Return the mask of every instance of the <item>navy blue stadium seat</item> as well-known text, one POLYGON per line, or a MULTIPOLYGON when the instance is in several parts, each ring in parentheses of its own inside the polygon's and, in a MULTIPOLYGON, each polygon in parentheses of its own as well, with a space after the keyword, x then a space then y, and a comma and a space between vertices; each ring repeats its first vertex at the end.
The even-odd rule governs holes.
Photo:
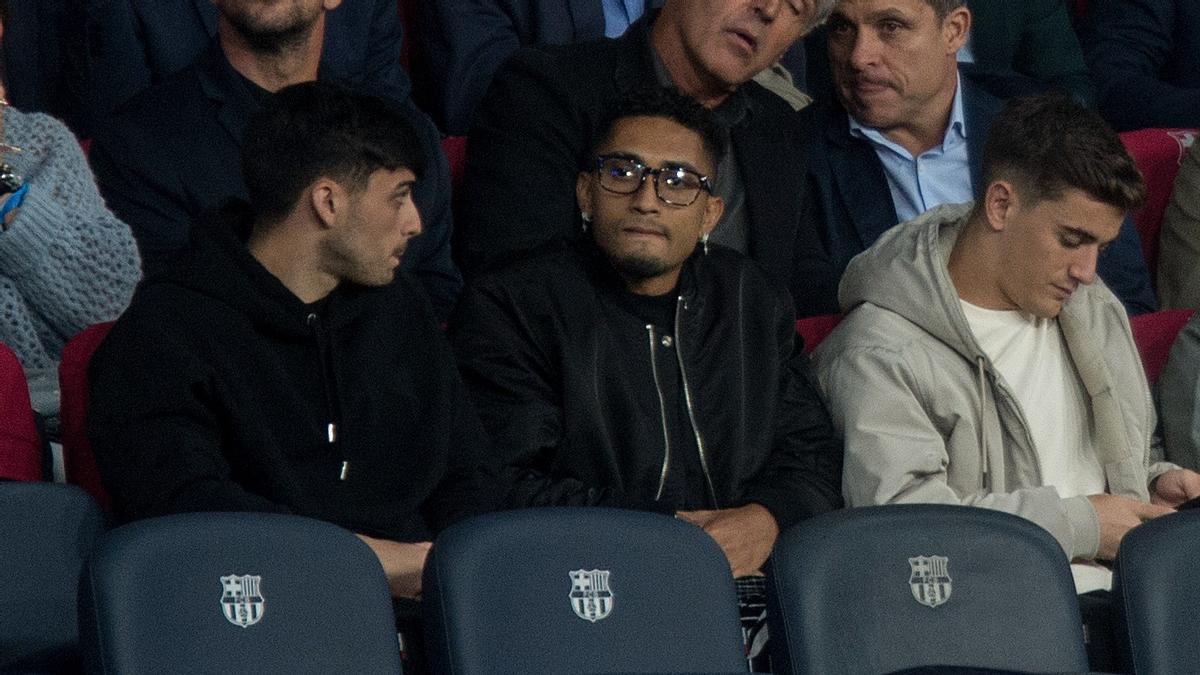
POLYGON ((424 572, 423 601, 427 653, 434 672, 467 675, 521 673, 683 673, 746 672, 736 596, 730 568, 720 548, 698 527, 660 514, 600 508, 552 508, 504 512, 474 518, 447 529, 437 539, 424 572))
POLYGON ((1070 568, 1062 549, 1049 533, 1026 519, 984 508, 941 505, 899 505, 850 509, 815 517, 783 533, 777 541, 768 572, 768 616, 775 673, 869 674, 929 666, 999 669, 1034 672, 1085 672, 1088 668, 1081 619, 1070 568))
POLYGON ((177 515, 137 522, 110 531, 86 566, 79 591, 80 641, 88 672, 118 675, 177 673, 318 673, 395 674, 402 671, 388 587, 382 568, 371 550, 352 533, 327 523, 296 516, 248 513, 208 513, 177 515))
POLYGON ((105 529, 104 517, 98 505, 81 489, 60 484, 0 482, 0 672, 57 672, 77 669, 79 663, 76 612, 76 592, 83 563, 105 529))
POLYGON ((1183 511, 1147 522, 1130 531, 1122 541, 1115 563, 1113 592, 1118 636, 1116 642, 1123 672, 1142 674, 1196 673, 1200 666, 1200 587, 1196 580, 1200 562, 1200 511, 1183 511))

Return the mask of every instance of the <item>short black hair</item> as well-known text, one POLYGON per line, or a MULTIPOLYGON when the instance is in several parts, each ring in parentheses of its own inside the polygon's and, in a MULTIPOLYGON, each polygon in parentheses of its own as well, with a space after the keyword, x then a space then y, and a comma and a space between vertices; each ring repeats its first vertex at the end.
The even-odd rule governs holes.
MULTIPOLYGON (((594 155, 598 149, 610 141, 616 122, 631 117, 658 117, 672 120, 699 135, 705 150, 710 156, 714 173, 724 155, 727 142, 727 131, 717 120, 712 111, 674 89, 657 86, 632 89, 626 92, 606 120, 603 136, 592 150, 594 155)), ((595 168, 589 165, 581 168, 586 171, 595 168)))
POLYGON ((944 19, 953 10, 966 5, 966 0, 925 0, 926 3, 932 7, 939 19, 944 19))
POLYGON ((9 13, 8 0, 0 0, 0 21, 6 25, 9 13))
POLYGON ((1140 172, 1116 133, 1098 114, 1061 93, 1011 99, 992 125, 985 146, 979 199, 981 203, 988 186, 998 179, 1007 179, 1018 185, 1034 202, 1059 198, 1066 189, 1078 189, 1096 200, 1127 212, 1136 209, 1145 201, 1146 189, 1140 172))
POLYGON ((320 177, 334 179, 352 191, 363 189, 374 171, 407 168, 419 177, 423 174, 426 162, 418 137, 406 113, 382 99, 354 92, 342 86, 320 81, 293 85, 276 92, 251 118, 245 130, 241 162, 250 204, 260 224, 269 224, 283 219, 293 208, 305 189, 320 177))

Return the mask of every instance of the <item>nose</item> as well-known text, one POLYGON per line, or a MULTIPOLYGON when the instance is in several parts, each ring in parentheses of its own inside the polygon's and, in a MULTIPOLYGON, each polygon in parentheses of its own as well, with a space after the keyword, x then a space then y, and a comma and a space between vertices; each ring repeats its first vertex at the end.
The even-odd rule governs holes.
POLYGON ((856 71, 864 71, 877 63, 879 59, 879 42, 870 30, 857 30, 851 40, 849 55, 849 65, 856 71))
POLYGON ((766 23, 770 23, 778 16, 783 0, 753 0, 753 8, 756 15, 766 23))
POLYGON ((410 238, 417 236, 423 232, 423 227, 422 218, 418 209, 410 203, 409 207, 401 212, 401 232, 405 237, 410 238))
POLYGON ((1078 253, 1069 270, 1070 276, 1080 284, 1087 285, 1093 284, 1097 277, 1096 271, 1099 253, 1099 245, 1081 246, 1078 253))
POLYGON ((656 181, 655 177, 647 174, 637 189, 632 195, 631 208, 643 213, 652 213, 658 211, 660 202, 657 196, 656 181))

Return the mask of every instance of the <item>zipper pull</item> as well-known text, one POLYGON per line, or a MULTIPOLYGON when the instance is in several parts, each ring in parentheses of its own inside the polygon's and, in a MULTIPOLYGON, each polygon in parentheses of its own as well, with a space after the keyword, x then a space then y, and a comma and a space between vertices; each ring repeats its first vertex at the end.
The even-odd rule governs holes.
POLYGON ((339 481, 346 481, 348 475, 349 467, 349 461, 343 461, 341 465, 339 476, 339 481))

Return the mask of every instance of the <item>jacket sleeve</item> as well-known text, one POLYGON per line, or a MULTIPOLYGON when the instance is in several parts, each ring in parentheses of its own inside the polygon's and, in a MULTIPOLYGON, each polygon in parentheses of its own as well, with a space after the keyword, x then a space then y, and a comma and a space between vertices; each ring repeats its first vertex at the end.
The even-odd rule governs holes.
POLYGON ((1200 89, 1181 87, 1162 81, 1159 74, 1173 57, 1178 0, 1110 0, 1091 4, 1089 25, 1085 33, 1085 53, 1089 67, 1096 78, 1099 109, 1119 131, 1153 127, 1193 127, 1200 123, 1200 89))
POLYGON ((536 337, 536 327, 529 324, 501 290, 477 284, 466 291, 451 323, 451 340, 463 379, 485 427, 489 433, 511 488, 507 501, 510 507, 551 506, 615 506, 661 511, 656 505, 631 502, 612 490, 591 486, 575 477, 551 476, 550 469, 564 442, 564 404, 557 381, 561 374, 549 347, 540 344, 536 337))
POLYGON ((521 46, 519 30, 508 3, 502 0, 427 0, 423 5, 425 23, 431 28, 426 46, 436 88, 436 105, 440 107, 444 128, 450 134, 465 135, 470 128, 473 116, 497 68, 521 46))
MULTIPOLYGON (((835 354, 823 344, 818 359, 821 384, 827 395, 835 426, 843 432, 846 448, 843 489, 849 507, 898 503, 961 504, 995 509, 1027 518, 1051 532, 1070 558, 1094 558, 1099 546, 1099 521, 1086 497, 1060 498, 1053 487, 1028 487, 1004 493, 989 493, 981 484, 976 492, 960 494, 948 484, 949 457, 948 442, 979 444, 972 438, 955 438, 956 434, 976 435, 976 429, 963 430, 971 425, 951 423, 950 428, 938 428, 928 403, 933 395, 927 388, 937 384, 937 373, 918 356, 895 350, 870 347, 852 347, 835 354)), ((970 470, 959 465, 957 471, 970 470)))
POLYGON ((526 250, 556 238, 571 238, 578 230, 579 217, 575 194, 575 186, 588 133, 580 116, 579 91, 572 91, 554 78, 553 56, 528 47, 517 52, 497 73, 479 109, 467 149, 466 192, 463 196, 464 221, 460 230, 461 260, 468 274, 515 251, 526 250))
POLYGON ((119 218, 130 226, 138 246, 146 277, 163 269, 167 261, 188 243, 191 221, 188 209, 179 197, 187 192, 177 182, 176 172, 155 165, 163 149, 154 150, 145 133, 126 118, 117 117, 92 141, 89 157, 100 191, 108 205, 119 218))
POLYGON ((212 384, 203 360, 186 348, 187 337, 163 329, 164 322, 143 320, 130 322, 122 319, 94 355, 89 371, 90 393, 88 432, 102 480, 124 521, 182 512, 225 511, 290 512, 286 507, 249 492, 235 482, 220 448, 222 432, 212 384))
POLYGON ((0 235, 0 267, 31 307, 54 330, 60 348, 69 338, 93 323, 112 320, 127 306, 141 275, 138 253, 130 229, 105 207, 78 143, 65 127, 48 117, 30 115, 30 119, 50 131, 45 148, 30 148, 31 153, 44 152, 44 159, 25 176, 29 192, 7 231, 0 235))
POLYGON ((1193 318, 1180 334, 1171 350, 1169 358, 1158 384, 1162 426, 1165 444, 1166 459, 1188 469, 1200 470, 1200 318, 1193 318))
POLYGON ((780 311, 779 337, 781 372, 779 387, 779 411, 775 421, 775 444, 769 460, 745 491, 743 502, 758 503, 769 510, 782 531, 808 517, 843 507, 840 489, 843 454, 842 442, 836 433, 812 375, 808 356, 803 353, 801 342, 797 338, 789 300, 783 300, 788 306, 780 311))
POLYGON ((1191 308, 1200 307, 1200 145, 1194 144, 1184 157, 1171 194, 1169 203, 1163 217, 1159 254, 1157 288, 1163 308, 1191 308))

